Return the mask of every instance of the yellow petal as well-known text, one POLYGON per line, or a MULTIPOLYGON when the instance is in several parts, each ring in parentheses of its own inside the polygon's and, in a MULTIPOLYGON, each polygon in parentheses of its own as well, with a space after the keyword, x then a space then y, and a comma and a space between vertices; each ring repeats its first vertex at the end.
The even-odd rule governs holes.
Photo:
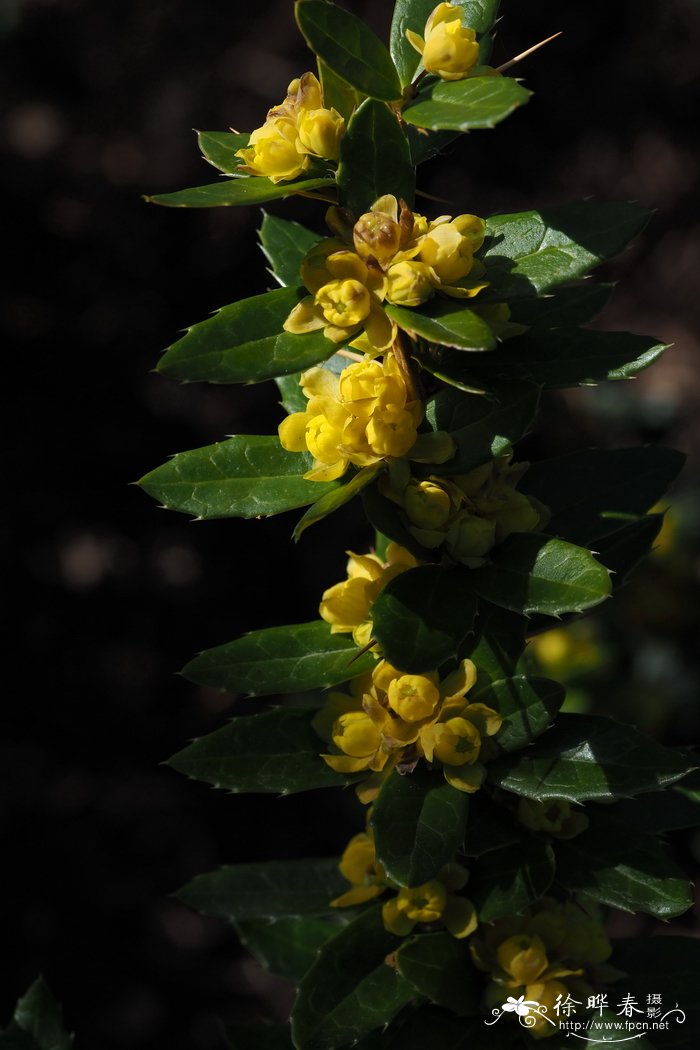
POLYGON ((397 906, 396 899, 393 899, 386 902, 382 909, 382 918, 385 928, 398 936, 406 936, 411 933, 415 925, 415 923, 400 912, 397 906))
POLYGON ((315 305, 314 300, 310 297, 305 297, 292 310, 283 325, 284 330, 293 334, 303 334, 323 328, 327 323, 323 315, 321 308, 315 305))
POLYGON ((450 895, 441 917, 444 924, 450 934, 456 938, 461 939, 470 935, 477 928, 478 922, 476 910, 472 902, 466 898, 450 895))
POLYGON ((369 759, 365 757, 360 758, 347 755, 333 755, 323 754, 320 756, 334 771, 342 773, 352 773, 361 771, 369 768, 369 759))
POLYGON ((332 464, 326 464, 315 461, 314 468, 303 475, 306 480, 322 482, 327 482, 335 480, 342 476, 347 469, 349 461, 346 457, 342 457, 332 464))
POLYGON ((406 29, 405 34, 406 38, 411 45, 418 53, 422 55, 425 44, 424 38, 410 29, 406 29))
POLYGON ((290 415, 279 424, 278 431, 280 442, 284 449, 291 452, 303 452, 307 450, 306 435, 306 426, 309 415, 305 412, 297 412, 290 415))
POLYGON ((396 338, 397 327, 395 323, 391 321, 374 296, 370 305, 370 312, 364 323, 365 334, 374 350, 379 352, 389 348, 396 338))
POLYGON ((472 765, 456 766, 443 765, 443 770, 445 778, 450 785, 466 793, 474 793, 478 791, 485 778, 486 771, 483 765, 476 763, 472 765))
POLYGON ((345 893, 330 902, 331 907, 348 907, 365 903, 381 895, 387 887, 379 885, 371 885, 373 886, 354 887, 345 893))

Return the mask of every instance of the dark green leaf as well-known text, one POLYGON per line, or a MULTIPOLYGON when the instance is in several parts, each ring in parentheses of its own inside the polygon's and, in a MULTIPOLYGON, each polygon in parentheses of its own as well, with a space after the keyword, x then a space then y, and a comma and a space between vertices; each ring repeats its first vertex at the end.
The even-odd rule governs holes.
POLYGON ((356 16, 322 0, 296 0, 295 11, 298 25, 309 46, 329 68, 345 81, 369 97, 390 102, 401 97, 401 85, 390 55, 383 44, 367 25, 356 16))
POLYGON ((315 502, 298 522, 293 533, 293 540, 298 541, 302 534, 307 528, 331 514, 347 503, 375 480, 379 474, 385 469, 384 464, 379 464, 363 468, 315 502))
POLYGON ((245 162, 235 155, 237 151, 244 148, 248 145, 249 135, 246 133, 197 131, 199 146, 205 159, 213 166, 226 174, 237 174, 239 167, 245 162))
POLYGON ((0 1047, 4 1050, 70 1050, 73 1046, 73 1038, 66 1030, 61 1008, 55 999, 43 978, 39 977, 17 1003, 13 1020, 8 1028, 0 1034, 0 1047))
POLYGON ((686 757, 643 736, 631 727, 620 724, 608 718, 567 714, 560 715, 553 727, 524 752, 498 759, 489 766, 489 777, 494 784, 514 793, 538 800, 563 799, 574 802, 599 799, 616 799, 654 791, 679 779, 694 767, 686 757))
POLYGON ((347 635, 331 632, 330 626, 321 619, 309 623, 272 628, 253 632, 233 641, 202 652, 183 668, 183 675, 196 683, 235 692, 263 695, 298 692, 337 685, 372 669, 376 660, 368 653, 358 657, 359 649, 347 635))
POLYGON ((474 351, 490 350, 496 347, 496 338, 486 321, 474 310, 452 301, 434 299, 419 310, 415 310, 389 304, 385 306, 386 313, 403 329, 417 334, 434 343, 474 351))
POLYGON ((399 973, 411 983, 418 992, 432 1002, 449 1009, 461 1016, 478 1015, 480 992, 477 975, 467 944, 445 933, 435 933, 413 937, 403 942, 396 955, 396 961, 399 973))
POLYGON ((338 924, 315 918, 285 918, 276 921, 254 920, 236 923, 236 928, 242 943, 267 970, 298 983, 314 962, 320 948, 338 932, 338 924))
MULTIPOLYGON (((420 63, 421 57, 408 41, 405 35, 407 28, 423 37, 426 22, 436 5, 432 0, 397 0, 394 9, 390 37, 390 51, 400 77, 402 85, 408 85, 412 81, 420 63)), ((500 0, 456 0, 456 4, 464 9, 463 24, 475 30, 479 39, 488 33, 494 25, 500 0)), ((480 58, 482 63, 488 59, 488 39, 485 46, 483 40, 480 58)))
POLYGON ((386 957, 399 946, 401 940, 384 929, 379 904, 362 913, 322 948, 317 960, 300 984, 297 998, 291 1017, 295 1045, 302 1050, 334 1050, 358 1039, 375 1029, 386 1025, 415 995, 414 987, 385 962, 386 957))
POLYGON ((544 210, 493 216, 487 220, 487 236, 484 248, 480 254, 487 266, 487 276, 492 285, 482 294, 482 299, 497 301, 541 294, 563 283, 580 277, 599 263, 619 253, 643 228, 649 216, 648 212, 633 204, 583 202, 544 210))
POLYGON ((601 538, 596 543, 598 560, 615 574, 613 578, 616 587, 620 586, 639 561, 650 553, 663 524, 663 515, 654 514, 646 516, 629 523, 601 538))
MULTIPOLYGON (((466 1020, 455 1016, 452 1012, 427 1003, 405 1013, 397 1024, 393 1024, 379 1050, 425 1050, 431 1048, 441 1050, 481 1050, 484 1036, 483 1019, 466 1020)), ((511 1045, 510 1033, 493 1029, 488 1029, 488 1048, 484 1045, 482 1050, 503 1050, 511 1045)))
POLYGON ((393 112, 383 103, 368 98, 355 113, 342 140, 338 173, 338 187, 340 203, 348 208, 357 217, 366 212, 375 201, 384 194, 392 194, 398 199, 403 198, 409 206, 413 206, 415 191, 415 175, 407 141, 393 112))
POLYGON ((372 606, 373 635, 378 641, 385 657, 392 665, 405 673, 418 674, 434 670, 451 657, 455 656, 461 642, 472 628, 476 612, 476 602, 469 588, 469 574, 459 570, 427 565, 408 570, 389 582, 372 606))
POLYGON ((319 235, 296 222, 282 219, 265 213, 259 232, 260 245, 264 254, 270 265, 270 270, 281 285, 296 288, 300 283, 300 268, 305 255, 320 239, 319 235))
POLYGON ((347 883, 339 871, 337 858, 313 860, 272 861, 225 866, 215 871, 197 876, 179 891, 178 896, 181 901, 204 914, 222 917, 232 920, 271 919, 294 917, 322 916, 331 913, 330 901, 346 891, 347 883))
POLYGON ((586 323, 598 314, 607 303, 614 288, 614 284, 598 283, 588 280, 583 283, 569 287, 556 289, 552 294, 535 299, 525 299, 517 300, 512 304, 511 319, 516 322, 538 330, 546 329, 572 328, 586 323))
POLYGON ((427 132, 423 129, 418 129, 408 125, 406 129, 409 146, 413 163, 416 167, 435 156, 444 152, 450 144, 460 137, 458 132, 443 131, 439 132, 427 132))
POLYGON ((363 100, 365 95, 358 91, 321 60, 318 60, 319 76, 322 88, 324 106, 329 109, 333 108, 342 115, 346 123, 363 100))
POLYGON ((694 937, 664 936, 646 936, 614 940, 611 963, 628 974, 615 986, 620 995, 635 994, 638 1004, 646 1006, 646 997, 650 992, 660 994, 662 1001, 662 1015, 678 1006, 686 1014, 683 1022, 675 1013, 668 1018, 669 1029, 650 1032, 656 1050, 686 1050, 696 1045, 700 1036, 700 998, 697 993, 700 970, 700 940, 694 937))
POLYGON ((148 202, 170 207, 190 207, 201 208, 260 204, 299 193, 306 193, 335 186, 335 178, 303 178, 295 181, 274 183, 269 178, 253 176, 227 179, 213 184, 189 188, 184 190, 144 197, 148 202))
POLYGON ((308 401, 300 385, 300 381, 302 373, 296 373, 291 375, 276 377, 275 381, 281 396, 281 403, 287 413, 290 414, 294 412, 306 411, 308 405, 308 401))
POLYGON ((682 467, 685 457, 678 451, 657 446, 612 450, 589 450, 532 464, 519 486, 523 491, 535 497, 548 507, 552 516, 547 528, 550 533, 582 545, 592 545, 602 536, 613 532, 633 516, 644 514, 661 498, 682 467))
POLYGON ((466 647, 460 652, 460 656, 471 658, 478 668, 478 687, 512 676, 516 671, 516 667, 525 647, 526 618, 494 605, 481 601, 475 628, 475 637, 467 639, 466 647))
POLYGON ((494 681, 482 689, 475 690, 470 696, 470 701, 484 704, 498 711, 503 717, 503 726, 494 739, 496 744, 506 752, 516 751, 526 746, 543 733, 551 724, 565 699, 565 689, 559 683, 545 679, 519 676, 494 681))
POLYGON ((551 846, 534 838, 524 838, 516 848, 512 846, 487 853, 472 863, 468 890, 482 922, 492 922, 499 918, 520 913, 546 893, 552 883, 555 872, 554 854, 551 846))
POLYGON ((330 769, 319 755, 325 746, 310 725, 311 713, 308 709, 277 708, 257 715, 238 717, 222 728, 207 736, 199 738, 171 758, 168 763, 171 767, 188 776, 234 792, 271 793, 287 794, 324 787, 344 785, 355 781, 356 777, 337 773, 330 769))
POLYGON ((598 812, 589 812, 591 819, 597 825, 602 822, 607 827, 612 821, 615 826, 650 833, 656 833, 679 829, 700 827, 700 801, 693 792, 686 791, 686 785, 695 775, 691 774, 691 778, 685 778, 678 784, 662 792, 645 795, 643 799, 627 799, 619 801, 614 807, 605 806, 598 812))
POLYGON ((223 442, 175 455, 172 459, 143 477, 139 482, 146 492, 169 509, 192 514, 199 518, 243 517, 248 518, 272 515, 311 504, 321 496, 334 492, 339 487, 336 482, 324 483, 305 480, 302 475, 311 465, 311 457, 305 453, 293 453, 285 451, 275 436, 237 436, 223 442))
POLYGON ((458 81, 433 81, 420 91, 415 101, 406 106, 401 114, 408 124, 431 130, 450 130, 464 132, 475 129, 494 127, 518 107, 526 103, 531 95, 516 79, 488 75, 471 77, 458 81))
POLYGON ((362 499, 364 511, 371 525, 378 531, 403 547, 423 562, 433 560, 436 556, 436 552, 425 549, 418 542, 408 531, 402 521, 397 505, 383 496, 375 485, 362 492, 362 499))
POLYGON ((293 1045, 291 1039, 291 1031, 288 1025, 277 1024, 249 1025, 234 1024, 226 1026, 227 1044, 230 1050, 293 1050, 293 1045))
POLYGON ((537 534, 514 533, 493 551, 491 564, 471 571, 470 580, 474 591, 483 598, 514 612, 527 615, 534 612, 555 616, 568 612, 579 612, 598 604, 610 595, 611 587, 609 573, 588 551, 560 540, 537 534))
POLYGON ((483 790, 471 797, 468 820, 462 852, 469 858, 476 858, 495 850, 500 850, 506 846, 511 846, 522 838, 522 827, 518 825, 508 809, 502 805, 496 804, 483 790))
POLYGON ((299 301, 300 293, 295 289, 277 289, 273 291, 225 306, 208 319, 190 327, 184 336, 165 351, 156 368, 160 373, 176 379, 217 383, 256 382, 305 369, 328 359, 337 348, 318 331, 301 335, 293 335, 283 331, 283 324, 299 301))
POLYGON ((420 769, 405 775, 392 772, 383 785, 373 809, 371 823, 374 830, 377 856, 391 879, 403 886, 410 887, 420 885, 437 875, 441 868, 452 860, 463 840, 469 801, 469 796, 446 783, 442 773, 420 769))

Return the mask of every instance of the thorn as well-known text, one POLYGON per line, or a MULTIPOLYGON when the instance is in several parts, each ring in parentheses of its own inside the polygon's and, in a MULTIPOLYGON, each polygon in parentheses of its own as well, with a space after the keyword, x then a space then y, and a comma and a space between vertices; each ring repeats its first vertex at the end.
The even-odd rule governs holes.
POLYGON ((530 55, 551 41, 562 35, 563 31, 559 31, 548 38, 539 42, 500 66, 496 70, 497 73, 502 73, 517 63, 530 55))
POLYGON ((349 667, 362 656, 367 652, 371 650, 377 643, 376 639, 371 639, 368 643, 353 656, 348 665, 349 667))

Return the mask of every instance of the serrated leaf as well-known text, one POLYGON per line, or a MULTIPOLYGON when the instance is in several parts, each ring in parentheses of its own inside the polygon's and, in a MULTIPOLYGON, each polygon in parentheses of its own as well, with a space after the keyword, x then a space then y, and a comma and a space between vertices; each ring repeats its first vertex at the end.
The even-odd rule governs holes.
POLYGON ((403 109, 402 115, 408 124, 435 131, 450 130, 461 132, 484 128, 493 128, 519 107, 529 100, 531 93, 516 80, 511 78, 490 75, 472 77, 457 81, 432 81, 420 90, 417 98, 403 109))
POLYGON ((362 913, 323 947, 316 962, 302 980, 291 1016, 294 1044, 301 1050, 333 1050, 358 1039, 375 1029, 385 1025, 416 995, 413 986, 385 962, 386 957, 399 946, 400 939, 385 929, 381 917, 381 905, 377 905, 362 913))
POLYGON ((516 751, 530 744, 551 725, 565 698, 565 688, 557 682, 541 678, 517 676, 491 682, 485 688, 473 690, 469 701, 481 703, 498 711, 503 716, 503 725, 494 738, 495 744, 505 752, 516 751))
POLYGON ((570 329, 584 324, 592 319, 601 311, 608 301, 615 286, 609 283, 598 283, 588 280, 583 283, 570 287, 558 288, 554 292, 536 299, 519 299, 513 303, 511 311, 511 321, 539 330, 566 328, 570 329))
POLYGON ((385 468, 384 463, 363 468, 343 483, 324 495, 311 506, 298 523, 293 532, 293 538, 296 542, 307 528, 331 514, 347 503, 372 483, 385 468))
POLYGON ((365 673, 374 667, 376 659, 369 653, 362 654, 352 639, 343 634, 331 633, 330 625, 320 619, 308 623, 277 627, 252 632, 233 641, 202 652, 184 667, 182 674, 195 683, 231 691, 260 695, 300 692, 337 685, 365 673))
POLYGON ((336 773, 319 757, 324 745, 310 724, 311 712, 307 709, 277 708, 257 715, 238 717, 216 732, 197 739, 170 759, 168 765, 193 779, 200 780, 236 793, 242 792, 287 794, 324 787, 339 786, 354 782, 358 777, 336 773))
POLYGON ((598 604, 611 594, 610 573, 587 550, 564 541, 538 534, 514 533, 492 552, 491 563, 470 573, 470 581, 474 592, 488 601, 520 614, 543 613, 549 616, 557 616, 566 612, 580 612, 598 604))
POLYGON ((424 129, 417 129, 407 124, 406 131, 413 164, 416 167, 435 156, 440 154, 459 137, 459 133, 446 131, 434 132, 428 132, 424 129))
POLYGON ((275 382, 281 395, 281 399, 280 403, 288 414, 300 411, 305 411, 308 407, 308 401, 300 385, 300 380, 303 373, 296 373, 286 376, 275 377, 275 382))
POLYGON ((300 283, 300 268, 306 254, 321 239, 319 235, 296 222, 282 219, 265 213, 259 232, 260 246, 270 265, 271 272, 282 286, 297 288, 300 283))
POLYGON ((389 877, 400 885, 408 887, 420 885, 437 875, 440 869, 452 860, 464 838, 469 802, 469 796, 446 783, 442 773, 422 769, 403 776, 394 771, 384 783, 372 811, 371 824, 373 828, 378 861, 383 865, 389 877))
POLYGON ((70 1050, 73 1046, 73 1037, 66 1030, 61 1009, 43 978, 39 977, 18 1002, 15 1009, 13 1020, 8 1028, 0 1034, 0 1047, 4 1050, 70 1050))
POLYGON ((384 45, 366 24, 354 15, 322 0, 296 0, 295 11, 298 25, 309 46, 326 65, 341 78, 368 97, 389 102, 396 100, 401 96, 401 85, 390 55, 384 45))
POLYGON ((498 786, 519 795, 538 800, 563 799, 573 802, 601 799, 617 799, 654 791, 679 779, 694 768, 684 755, 662 746, 629 727, 605 717, 566 714, 560 715, 553 727, 524 752, 498 759, 489 765, 489 780, 498 786))
POLYGON ((689 791, 686 787, 698 774, 692 774, 679 783, 661 792, 648 794, 642 799, 627 799, 618 801, 614 807, 601 807, 599 812, 594 811, 590 812, 591 821, 597 825, 601 823, 606 827, 612 823, 617 827, 633 829, 647 833, 656 833, 679 829, 700 827, 700 801, 693 791, 689 791))
POLYGON ((339 487, 336 482, 324 483, 305 480, 302 473, 311 468, 311 457, 305 453, 291 453, 283 450, 276 436, 236 436, 220 443, 181 453, 144 476, 138 483, 147 493, 169 509, 192 514, 199 518, 243 517, 248 518, 272 515, 311 504, 321 496, 334 492, 339 487))
POLYGON ((489 852, 472 862, 469 886, 469 895, 476 907, 481 922, 492 922, 499 918, 520 913, 544 895, 552 884, 555 872, 554 853, 550 845, 532 838, 523 838, 516 848, 510 847, 489 852))
POLYGON ((412 208, 415 194, 415 175, 408 144, 395 115, 385 104, 368 98, 361 105, 350 120, 347 131, 341 142, 338 176, 339 201, 357 217, 369 210, 371 205, 384 194, 393 194, 398 200, 402 198, 412 208))
POLYGON ((496 347, 496 339, 485 319, 472 309, 445 300, 437 299, 428 303, 419 310, 389 304, 385 306, 386 313, 403 329, 419 335, 433 343, 473 351, 491 350, 496 347))
POLYGON ((312 918, 285 918, 274 921, 252 920, 236 923, 236 929, 243 945, 269 971, 298 983, 314 962, 320 948, 338 932, 338 923, 312 918))
POLYGON ((241 158, 236 156, 237 151, 244 148, 248 145, 249 133, 197 131, 198 143, 204 158, 213 166, 224 173, 230 175, 238 173, 238 169, 244 162, 241 158))
POLYGON ((476 664, 478 671, 477 688, 514 675, 519 660, 525 649, 525 636, 528 620, 524 617, 486 602, 480 602, 474 636, 467 639, 466 645, 460 652, 460 657, 469 657, 476 664))
POLYGON ((663 522, 663 515, 657 514, 644 516, 619 528, 596 541, 597 559, 612 572, 615 587, 621 586, 629 574, 641 560, 651 552, 654 542, 660 533, 663 522))
POLYGON ((471 797, 465 840, 461 851, 467 858, 477 858, 485 854, 517 843, 522 837, 522 826, 517 824, 510 811, 502 805, 498 805, 482 790, 471 797))
POLYGON ((460 644, 472 628, 477 608, 475 600, 469 589, 469 575, 458 570, 426 565, 411 569, 397 576, 386 585, 372 606, 373 635, 379 643, 385 657, 392 665, 405 673, 419 674, 434 670, 457 653, 460 644))
POLYGON ((477 976, 467 944, 445 933, 432 933, 412 937, 403 942, 396 954, 396 962, 399 973, 409 981, 419 993, 430 1001, 447 1008, 462 1017, 479 1014, 479 1002, 481 990, 478 986, 477 976))
POLYGON ((322 331, 296 335, 283 331, 283 324, 299 301, 300 293, 295 289, 284 288, 272 291, 225 306, 208 319, 190 327, 184 336, 165 351, 158 364, 157 372, 179 380, 218 383, 258 382, 285 374, 294 373, 325 361, 335 353, 336 346, 324 337, 322 331))
MULTIPOLYGON (((435 6, 433 0, 397 0, 394 9, 390 34, 390 51, 401 80, 402 85, 408 85, 412 81, 422 58, 408 41, 405 34, 407 29, 423 36, 426 23, 435 6)), ((462 24, 475 30, 478 38, 484 37, 491 29, 495 22, 500 0, 456 0, 456 5, 464 9, 462 24)), ((489 39, 481 41, 480 62, 484 63, 488 59, 489 39)))
POLYGON ((487 220, 487 238, 479 256, 485 263, 490 287, 481 293, 482 300, 499 301, 542 294, 565 282, 579 278, 601 262, 619 253, 643 228, 649 216, 647 211, 632 204, 582 202, 543 210, 493 216, 487 220))
POLYGON ((270 861, 225 866, 215 871, 199 875, 181 889, 177 895, 182 902, 204 914, 240 921, 256 919, 276 919, 292 917, 324 916, 334 913, 329 903, 347 889, 347 883, 339 871, 337 858, 310 860, 270 861))
POLYGON ((290 196, 299 193, 307 193, 335 186, 335 178, 324 177, 316 178, 303 178, 295 181, 274 183, 265 177, 252 176, 231 178, 215 183, 162 194, 144 196, 147 202, 169 207, 201 208, 260 204, 290 196))
POLYGON ((659 501, 682 468, 685 458, 681 452, 657 446, 611 450, 593 449, 531 464, 519 487, 545 504, 551 513, 548 531, 569 541, 583 545, 593 544, 602 536, 615 531, 632 516, 642 515, 659 501))

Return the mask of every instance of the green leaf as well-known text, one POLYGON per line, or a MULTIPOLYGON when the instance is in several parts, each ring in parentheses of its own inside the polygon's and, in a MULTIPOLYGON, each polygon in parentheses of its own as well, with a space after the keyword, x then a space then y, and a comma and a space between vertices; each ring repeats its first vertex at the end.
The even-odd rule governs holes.
POLYGON ((404 941, 396 954, 396 961, 399 973, 411 983, 416 991, 432 1002, 449 1009, 461 1016, 475 1015, 479 1013, 480 990, 477 983, 477 976, 467 944, 446 933, 433 933, 412 937, 404 941))
POLYGON ((529 100, 531 92, 521 86, 517 79, 488 75, 471 77, 458 81, 433 81, 421 89, 416 99, 403 109, 402 116, 409 124, 431 130, 450 130, 461 132, 483 128, 493 128, 517 108, 529 100))
POLYGON ((552 884, 555 872, 554 854, 551 846, 532 837, 521 839, 517 847, 510 846, 506 848, 489 852, 472 863, 469 887, 469 894, 482 922, 492 922, 499 918, 520 913, 544 895, 552 884))
POLYGON ((375 1029, 386 1025, 415 995, 414 987, 384 961, 400 944, 399 938, 385 930, 381 916, 381 905, 376 905, 362 913, 322 948, 317 959, 300 984, 297 999, 291 1015, 294 1044, 301 1050, 334 1050, 358 1039, 375 1029))
POLYGON ((0 1034, 0 1047, 4 1050, 70 1050, 73 1046, 73 1038, 66 1030, 61 1009, 43 978, 39 977, 18 1002, 10 1026, 0 1034))
POLYGON ((426 565, 411 569, 397 576, 386 585, 372 606, 373 637, 378 641, 386 659, 395 667, 408 674, 419 674, 434 670, 447 660, 456 655, 459 645, 472 628, 476 612, 476 602, 468 587, 469 574, 458 570, 426 565))
POLYGON ((305 453, 293 453, 283 450, 276 436, 237 436, 220 443, 181 453, 143 477, 138 483, 150 495, 169 509, 189 513, 204 519, 231 517, 249 518, 272 515, 311 504, 321 496, 334 492, 339 487, 336 482, 324 483, 305 480, 302 475, 311 465, 311 457, 305 453))
POLYGON ((370 671, 375 665, 374 657, 369 652, 362 655, 352 639, 343 634, 333 633, 326 622, 319 620, 308 623, 270 628, 250 633, 233 641, 202 652, 184 667, 182 674, 197 684, 253 695, 299 692, 336 685, 370 671))
MULTIPOLYGON (((550 331, 535 330, 510 340, 492 355, 471 359, 463 366, 474 379, 489 383, 507 379, 513 380, 524 379, 549 388, 561 388, 633 378, 660 358, 669 346, 653 338, 622 332, 604 332, 563 328, 550 331)), ((453 354, 439 364, 452 374, 458 373, 460 362, 453 354)))
POLYGON ((308 401, 300 385, 300 381, 302 373, 296 373, 291 375, 276 377, 275 382, 281 396, 281 404, 288 414, 300 411, 305 411, 308 407, 308 401))
POLYGON ((480 602, 474 637, 467 640, 467 644, 460 654, 461 658, 468 657, 475 663, 478 669, 477 689, 515 674, 518 662, 525 649, 526 618, 485 602, 480 602))
POLYGON ((293 1050, 293 1045, 291 1039, 291 1032, 289 1026, 280 1024, 250 1025, 235 1024, 226 1026, 226 1034, 229 1050, 293 1050))
MULTIPOLYGON (((436 5, 432 0, 397 0, 394 9, 390 35, 390 51, 401 80, 401 84, 405 86, 411 83, 421 61, 421 57, 408 41, 405 35, 407 28, 423 37, 427 20, 436 5)), ((456 4, 464 9, 463 24, 475 30, 478 37, 482 37, 490 31, 495 22, 500 0, 456 0, 456 4)), ((482 52, 480 56, 482 63, 487 60, 488 41, 482 41, 482 52)))
POLYGON ((274 183, 269 178, 253 176, 222 180, 213 184, 189 188, 184 190, 155 195, 145 196, 147 202, 169 207, 188 207, 201 208, 261 204, 269 201, 283 198, 299 193, 307 193, 335 186, 335 178, 324 177, 316 178, 304 178, 293 181, 274 183))
POLYGON ((218 383, 257 382, 306 369, 327 359, 335 352, 336 346, 324 337, 322 330, 297 336, 283 331, 283 324, 299 301, 300 293, 294 288, 272 291, 225 306, 208 319, 190 327, 184 336, 166 350, 156 367, 160 373, 179 380, 218 383))
POLYGON ((594 544, 600 537, 615 531, 631 517, 643 514, 659 501, 682 468, 685 458, 681 452, 657 446, 611 450, 589 450, 532 464, 520 485, 521 490, 538 499, 548 507, 552 516, 547 528, 550 533, 582 545, 594 544))
POLYGON ((272 919, 292 917, 325 916, 333 912, 329 902, 347 890, 347 882, 340 873, 337 858, 313 860, 272 861, 226 866, 212 872, 199 875, 177 892, 181 901, 204 914, 235 920, 272 919))
POLYGON ((654 1030, 651 1034, 656 1050, 685 1050, 696 1045, 700 1034, 700 999, 697 994, 700 965, 700 942, 696 937, 663 936, 650 937, 649 935, 613 941, 612 964, 626 972, 626 977, 616 986, 621 994, 634 994, 640 1006, 646 1005, 646 997, 650 992, 660 994, 662 999, 662 1014, 678 1005, 685 1015, 685 1019, 681 1024, 677 1015, 668 1018, 669 1030, 654 1030))
MULTIPOLYGON (((539 399, 539 388, 527 383, 505 384, 488 397, 445 390, 426 404, 426 419, 433 430, 444 430, 451 433, 457 447, 455 456, 440 467, 440 474, 445 476, 457 473, 464 473, 491 460, 506 450, 526 432, 536 412, 539 399)), ((426 472, 434 473, 434 466, 426 472)))
POLYGON ((539 736, 551 725, 565 698, 565 689, 557 682, 540 678, 518 676, 494 681, 482 689, 477 689, 469 697, 470 701, 484 704, 498 711, 503 717, 503 726, 493 740, 503 751, 509 752, 518 750, 526 746, 539 736))
POLYGON ((293 540, 298 541, 304 531, 311 525, 323 519, 347 503, 375 480, 386 467, 382 463, 363 468, 343 483, 324 495, 311 506, 298 523, 293 532, 293 540))
POLYGON ((437 557, 436 552, 422 547, 406 528, 401 519, 397 505, 383 496, 375 485, 364 490, 362 494, 363 509, 370 523, 376 530, 403 547, 419 559, 423 561, 430 561, 437 557))
MULTIPOLYGON (((431 1047, 439 1050, 482 1050, 484 1027, 482 1018, 472 1020, 456 1017, 453 1013, 430 1004, 425 1004, 404 1013, 398 1024, 392 1024, 385 1042, 381 1042, 381 1050, 426 1050, 431 1047)), ((491 1028, 488 1035, 488 1050, 504 1050, 512 1045, 508 1033, 491 1028)))
POLYGON ((580 284, 557 289, 551 294, 535 299, 520 299, 513 302, 510 320, 539 330, 543 329, 574 328, 589 321, 601 311, 608 301, 614 288, 614 284, 604 283, 595 283, 589 279, 580 284))
POLYGON ((496 347, 496 339, 491 329, 484 319, 475 311, 453 302, 437 299, 425 305, 420 311, 389 304, 385 306, 386 313, 403 329, 417 334, 434 343, 474 351, 490 350, 496 347))
POLYGON ((436 132, 430 132, 407 125, 406 131, 413 164, 415 167, 438 155, 459 137, 459 133, 446 131, 436 132))
POLYGON ((495 803, 483 790, 471 797, 465 840, 461 851, 467 858, 476 858, 490 852, 519 842, 522 837, 522 826, 518 825, 508 809, 495 803))
POLYGON ((393 112, 383 103, 367 98, 355 113, 349 123, 347 131, 341 142, 338 182, 339 201, 357 217, 368 211, 373 203, 384 194, 393 194, 398 200, 402 198, 412 208, 415 194, 415 175, 407 141, 393 112))
POLYGON ((485 263, 490 287, 481 294, 482 300, 500 301, 541 294, 563 283, 580 277, 601 262, 619 253, 643 228, 649 216, 647 211, 632 204, 583 202, 544 210, 493 216, 487 220, 487 236, 484 247, 479 254, 485 263))
POLYGON ((243 945, 269 971, 298 983, 314 962, 320 948, 338 932, 338 923, 313 918, 285 918, 274 921, 254 920, 236 923, 236 929, 243 945))
POLYGON ((390 878, 402 886, 409 887, 420 885, 437 875, 441 868, 452 860, 463 840, 469 802, 469 796, 446 783, 442 773, 420 769, 402 776, 394 770, 384 783, 372 811, 371 824, 374 830, 377 856, 390 878))
POLYGON ((617 802, 614 807, 605 806, 598 812, 588 810, 592 823, 595 827, 602 822, 607 828, 612 822, 616 828, 626 828, 651 833, 656 833, 679 829, 700 827, 700 799, 685 787, 698 775, 694 774, 662 792, 648 794, 642 799, 625 799, 617 802))
POLYGON ((329 109, 333 108, 342 115, 346 123, 364 99, 364 95, 343 79, 323 61, 318 59, 319 78, 322 86, 322 90, 324 106, 329 109))
POLYGON ((324 787, 339 786, 354 782, 357 777, 337 773, 330 769, 319 755, 324 746, 310 724, 311 712, 307 709, 277 708, 260 714, 235 718, 230 723, 213 733, 197 739, 167 761, 171 767, 193 779, 201 780, 236 793, 250 792, 287 794, 324 787))
POLYGON ((567 714, 559 716, 555 725, 526 751, 498 759, 489 766, 489 777, 492 783, 516 794, 537 800, 564 799, 573 802, 622 798, 653 791, 678 780, 694 768, 686 757, 643 736, 631 727, 620 724, 608 718, 567 714))
POLYGON ((199 146, 205 159, 214 167, 228 175, 237 174, 243 160, 235 155, 237 151, 247 147, 250 135, 246 133, 197 131, 199 146))
POLYGON ((598 560, 612 572, 615 586, 619 587, 642 558, 650 553, 662 527, 663 515, 647 515, 629 523, 601 538, 596 543, 598 560))
POLYGON ((557 848, 557 877, 568 887, 608 906, 635 913, 642 912, 660 919, 670 919, 687 911, 694 904, 690 886, 682 871, 661 852, 659 842, 651 836, 641 836, 618 827, 613 834, 594 827, 571 841, 560 843, 557 848))
POLYGON ((473 589, 480 597, 514 612, 526 615, 536 612, 555 617, 566 612, 580 612, 598 604, 610 595, 611 589, 609 573, 588 551, 560 540, 537 534, 514 533, 492 552, 490 564, 471 571, 470 578, 473 589))
POLYGON ((306 254, 321 238, 315 233, 296 222, 282 219, 265 213, 259 232, 260 244, 263 252, 270 265, 270 271, 281 285, 296 288, 300 283, 300 268, 306 254))
POLYGON ((387 49, 367 25, 356 16, 322 0, 296 0, 295 11, 298 25, 309 46, 322 61, 342 79, 370 98, 391 102, 400 98, 402 89, 397 73, 387 49))

